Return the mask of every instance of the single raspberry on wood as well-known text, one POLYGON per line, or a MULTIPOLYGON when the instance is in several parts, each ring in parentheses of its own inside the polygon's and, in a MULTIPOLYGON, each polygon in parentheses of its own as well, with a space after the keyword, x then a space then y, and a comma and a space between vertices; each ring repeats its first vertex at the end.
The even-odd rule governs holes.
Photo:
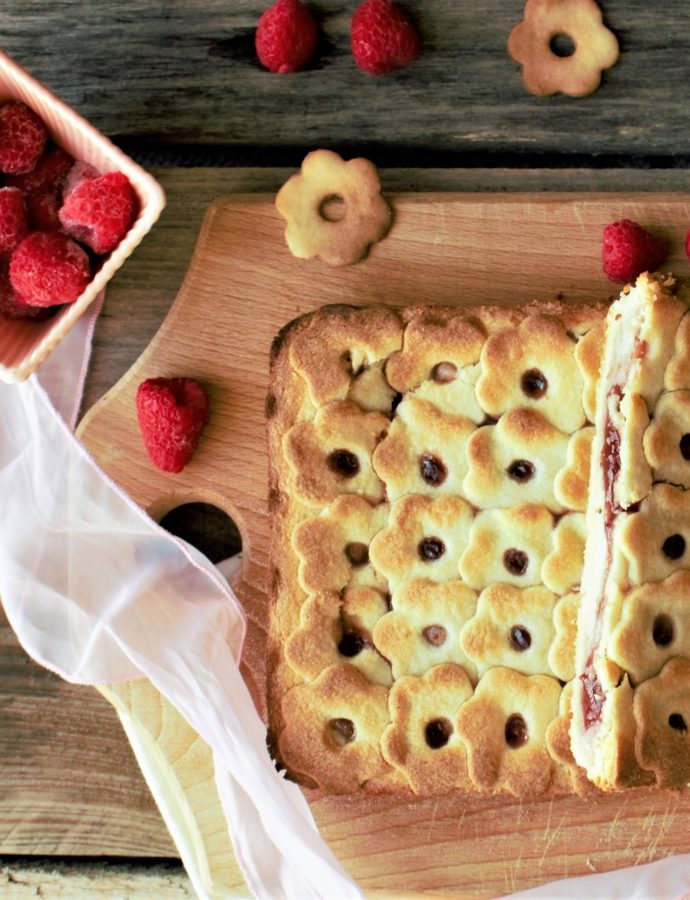
POLYGON ((59 219, 67 233, 99 254, 105 254, 116 247, 129 229, 137 208, 136 197, 127 176, 117 171, 93 178, 86 178, 65 195, 63 204, 59 212, 59 219))
POLYGON ((354 12, 351 24, 351 46, 354 59, 358 67, 368 74, 377 75, 389 73, 408 64, 418 56, 421 48, 420 36, 415 26, 401 7, 387 0, 365 0, 354 12))
POLYGON ((15 291, 28 305, 42 307, 75 302, 91 279, 89 259, 86 252, 73 241, 61 234, 37 231, 31 233, 15 248, 10 261, 10 281, 15 291))
POLYGON ((40 117, 24 104, 18 101, 11 101, 0 106, 0 171, 9 174, 20 174, 30 172, 36 164, 44 149, 47 138, 47 130, 40 117))
POLYGON ((667 249, 663 241, 653 235, 636 222, 627 219, 623 219, 607 225, 603 231, 602 264, 604 272, 610 279, 623 282, 634 281, 642 272, 655 270, 663 263, 667 255, 667 249))
POLYGON ((9 258, 15 248, 28 235, 28 227, 23 195, 20 189, 13 187, 0 188, 0 258, 9 258))
POLYGON ((263 66, 273 72, 281 74, 292 73, 304 68, 312 58, 316 47, 318 36, 318 26, 310 10, 298 0, 279 0, 263 13, 259 20, 255 37, 255 45, 258 58, 263 66))
POLYGON ((166 472, 179 473, 190 461, 198 445, 201 434, 208 420, 208 398, 201 384, 194 379, 186 377, 164 378, 166 377, 149 378, 139 384, 136 396, 137 419, 147 453, 154 465, 166 472))

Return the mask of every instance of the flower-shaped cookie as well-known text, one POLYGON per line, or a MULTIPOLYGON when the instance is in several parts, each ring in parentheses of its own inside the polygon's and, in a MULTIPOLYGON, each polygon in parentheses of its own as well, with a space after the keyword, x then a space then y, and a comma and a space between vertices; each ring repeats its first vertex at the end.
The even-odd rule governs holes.
POLYGON ((300 559, 299 572, 300 587, 308 593, 323 591, 338 591, 349 585, 364 585, 386 589, 385 582, 370 565, 370 546, 373 536, 383 528, 387 521, 389 507, 385 504, 373 506, 361 497, 353 494, 346 494, 340 496, 319 515, 303 521, 294 529, 292 541, 294 549, 300 559))
POLYGON ((485 417, 475 398, 474 384, 479 373, 477 365, 485 338, 484 330, 479 323, 458 315, 441 319, 423 313, 412 319, 405 330, 402 350, 392 354, 386 365, 386 375, 390 384, 401 393, 415 392, 415 396, 427 400, 444 412, 465 416, 479 424, 485 417))
POLYGON ((473 697, 460 708, 457 719, 457 729, 467 749, 469 772, 473 782, 480 788, 508 791, 518 797, 539 796, 549 787, 554 773, 554 763, 545 746, 545 731, 558 714, 561 688, 557 679, 544 675, 526 676, 508 668, 498 667, 489 670, 480 680, 473 697))
POLYGON ((572 697, 573 683, 569 682, 562 690, 559 705, 559 715, 549 725, 546 730, 545 738, 547 750, 553 759, 565 769, 570 781, 571 788, 580 796, 589 796, 600 793, 599 789, 588 779, 586 770, 576 763, 571 748, 570 729, 572 717, 572 697))
POLYGON ((504 666, 526 674, 552 674, 547 660, 549 649, 555 634, 553 614, 557 599, 552 592, 541 586, 520 589, 509 584, 496 583, 485 589, 479 596, 476 613, 463 628, 460 635, 460 645, 469 658, 475 663, 480 677, 489 669, 496 666, 504 666))
POLYGON ((287 769, 295 773, 306 773, 322 787, 334 793, 347 793, 357 789, 368 780, 382 775, 389 768, 380 751, 381 736, 389 721, 386 686, 370 684, 361 673, 350 665, 328 667, 315 681, 293 687, 282 697, 282 717, 285 725, 278 742, 280 758, 287 769))
POLYGON ((461 629, 476 610, 477 593, 458 580, 439 583, 422 579, 416 579, 406 582, 395 591, 392 598, 392 609, 377 621, 373 631, 373 641, 380 653, 390 661, 394 679, 409 675, 421 675, 434 666, 450 662, 463 667, 472 680, 477 680, 475 667, 462 650, 458 638, 461 629))
POLYGON ((390 764, 404 773, 414 793, 429 795, 444 793, 462 787, 469 787, 465 748, 456 731, 454 724, 459 709, 472 696, 472 686, 464 670, 451 664, 437 665, 421 677, 406 676, 395 682, 389 694, 389 708, 392 722, 384 733, 382 743, 383 755, 390 764))
POLYGON ((661 581, 675 570, 690 567, 690 493, 669 484, 656 484, 640 505, 639 512, 627 515, 620 531, 620 543, 622 551, 628 559, 630 582, 635 585, 653 581, 661 581))
POLYGON ((390 524, 373 539, 370 548, 370 557, 375 569, 386 577, 392 591, 406 579, 423 578, 435 581, 447 581, 457 577, 458 559, 465 549, 472 518, 471 506, 458 496, 442 496, 434 499, 420 495, 409 495, 395 502, 390 510, 390 524))
POLYGON ((591 448, 595 430, 592 425, 576 431, 571 437, 567 449, 566 465, 557 474, 554 480, 553 488, 556 499, 563 507, 576 511, 585 512, 587 504, 590 472, 591 448))
POLYGON ((372 639, 372 632, 375 624, 388 609, 386 598, 382 593, 371 588, 357 587, 345 590, 342 600, 337 592, 325 592, 313 595, 306 599, 300 610, 300 627, 291 634, 285 646, 285 657, 290 667, 307 680, 317 677, 321 671, 332 665, 348 663, 363 673, 370 682, 388 685, 392 682, 390 664, 376 651, 372 639))
POLYGON ((491 334, 485 343, 481 355, 481 374, 476 386, 476 393, 479 404, 488 415, 497 418, 510 409, 521 407, 535 409, 553 426, 563 432, 570 433, 585 425, 585 416, 582 401, 583 380, 575 356, 576 343, 558 319, 542 315, 530 315, 517 327, 501 329, 491 334))
POLYGON ((361 495, 374 504, 384 497, 384 487, 372 467, 372 453, 389 424, 387 416, 378 412, 363 412, 351 401, 335 401, 318 410, 314 419, 294 425, 285 435, 283 442, 284 455, 293 472, 292 489, 297 499, 309 506, 325 506, 341 494, 350 493, 361 495))
POLYGON ((512 507, 524 503, 541 503, 557 514, 564 508, 554 497, 554 477, 565 464, 569 437, 551 425, 535 410, 521 408, 508 410, 495 424, 477 429, 467 442, 468 471, 464 483, 464 493, 471 503, 480 508, 512 507))
POLYGON ((548 653, 548 664, 550 669, 559 680, 567 682, 572 680, 575 676, 575 650, 577 631, 577 623, 580 604, 580 593, 574 592, 561 597, 554 610, 553 619, 556 634, 548 653))
POLYGON ((664 481, 681 485, 687 489, 690 485, 690 390, 678 390, 662 394, 654 411, 654 417, 648 426, 643 437, 644 454, 653 471, 654 481, 664 481))
MULTIPOLYGON (((396 313, 383 307, 363 308, 344 306, 332 306, 323 308, 310 316, 308 323, 295 334, 290 345, 289 356, 291 367, 305 379, 310 397, 315 406, 322 406, 332 400, 352 397, 356 389, 355 381, 365 377, 369 369, 381 363, 402 344, 402 325, 396 313)), ((383 407, 368 405, 367 409, 375 408, 388 413, 391 407, 387 399, 392 394, 376 390, 373 395, 387 404, 383 407)), ((377 370, 380 378, 381 365, 377 370)))
POLYGON ((285 238, 291 253, 299 259, 310 259, 317 256, 330 265, 339 266, 352 264, 363 257, 371 244, 381 240, 389 230, 392 220, 391 208, 381 195, 381 187, 377 169, 370 161, 360 158, 345 161, 335 152, 322 149, 309 153, 304 159, 299 173, 289 178, 276 195, 275 206, 287 223, 285 238), (342 201, 342 215, 329 216, 327 202, 335 199, 342 201))
POLYGON ((476 427, 471 419, 443 414, 431 403, 408 396, 398 406, 387 434, 376 448, 372 459, 374 471, 385 483, 388 500, 393 501, 406 494, 414 493, 435 496, 446 494, 462 494, 463 479, 467 471, 465 444, 476 427))
POLYGON ((667 663, 659 675, 642 683, 635 691, 633 702, 633 712, 636 725, 635 746, 636 756, 643 768, 654 773, 658 787, 680 789, 690 783, 690 660, 675 657, 667 663))
POLYGON ((596 393, 603 354, 605 334, 605 321, 601 321, 579 339, 575 349, 575 355, 584 383, 582 394, 582 401, 586 417, 589 422, 594 422, 596 402, 596 393))
POLYGON ((690 598, 690 570, 678 570, 663 581, 643 585, 634 590, 627 596, 622 608, 620 620, 611 637, 608 648, 610 657, 628 673, 632 683, 637 684, 657 674, 669 658, 677 656, 690 657, 690 620, 688 616, 688 606, 690 598))
POLYGON ((541 573, 543 583, 557 594, 564 594, 580 586, 584 563, 584 552, 586 536, 586 516, 582 513, 571 513, 560 518, 553 533, 553 548, 543 563, 541 573))
POLYGON ((604 26, 601 10, 594 0, 527 0, 523 21, 514 28, 508 40, 508 51, 511 57, 523 67, 523 82, 529 91, 538 96, 547 96, 559 92, 575 97, 585 96, 595 91, 600 85, 602 71, 614 65, 618 58, 618 43, 612 32, 604 26), (553 40, 563 34, 574 43, 574 51, 568 55, 561 55, 554 49, 553 40))
POLYGON ((666 368, 664 376, 664 388, 668 391, 690 389, 690 311, 682 317, 676 332, 674 352, 666 368))
POLYGON ((541 571, 543 563, 552 548, 553 516, 543 505, 526 504, 510 509, 486 510, 478 513, 471 527, 467 548, 460 559, 459 572, 464 581, 472 587, 480 590, 494 582, 507 582, 520 587, 526 587, 542 583, 541 571))

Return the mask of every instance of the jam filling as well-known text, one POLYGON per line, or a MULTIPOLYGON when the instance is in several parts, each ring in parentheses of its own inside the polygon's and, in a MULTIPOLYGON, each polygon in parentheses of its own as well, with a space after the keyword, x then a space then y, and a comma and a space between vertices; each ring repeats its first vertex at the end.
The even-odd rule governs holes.
POLYGON ((446 480, 447 474, 447 469, 443 462, 435 456, 431 454, 425 454, 420 457, 419 465, 421 478, 428 484, 435 487, 440 485, 446 480))
POLYGON ((591 655, 585 672, 581 677, 584 688, 583 712, 585 728, 588 728, 601 720, 602 716, 603 706, 605 698, 601 684, 598 677, 595 672, 593 665, 591 655))
MULTIPOLYGON (((602 460, 605 506, 605 526, 608 533, 612 527, 616 514, 622 511, 620 506, 616 503, 614 495, 615 483, 621 467, 620 448, 620 434, 613 424, 609 412, 607 416, 604 435, 604 444, 602 450, 602 460)), ((616 385, 609 391, 609 397, 618 397, 618 408, 624 395, 622 385, 616 385)))

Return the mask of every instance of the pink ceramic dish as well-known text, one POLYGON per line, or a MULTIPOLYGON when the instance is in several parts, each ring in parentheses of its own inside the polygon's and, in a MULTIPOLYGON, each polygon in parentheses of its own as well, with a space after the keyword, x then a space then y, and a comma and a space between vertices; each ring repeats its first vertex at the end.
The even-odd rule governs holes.
POLYGON ((157 220, 165 205, 165 197, 162 188, 154 179, 92 126, 0 50, 0 103, 13 99, 20 100, 29 106, 42 118, 53 140, 78 160, 83 160, 102 172, 119 171, 127 175, 138 198, 139 213, 126 235, 115 249, 106 257, 85 290, 73 304, 61 308, 56 315, 42 322, 22 320, 10 321, 0 317, 0 380, 7 382, 23 381, 32 373, 70 330, 79 317, 98 295, 157 220))

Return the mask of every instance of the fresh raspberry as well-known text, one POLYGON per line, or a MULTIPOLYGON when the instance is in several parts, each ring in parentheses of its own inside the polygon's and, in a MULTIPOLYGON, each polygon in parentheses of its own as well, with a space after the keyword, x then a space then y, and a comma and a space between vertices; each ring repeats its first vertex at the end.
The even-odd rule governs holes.
POLYGON ((47 138, 47 130, 43 122, 29 107, 18 101, 10 101, 0 107, 0 171, 9 174, 18 174, 30 172, 36 164, 43 151, 47 138))
POLYGON ((357 66, 367 74, 378 75, 389 73, 408 64, 418 56, 420 51, 420 38, 417 30, 402 8, 388 0, 365 0, 354 12, 351 23, 351 48, 357 66))
POLYGON ((7 183, 20 189, 27 196, 50 192, 56 195, 60 193, 67 177, 74 164, 74 159, 60 147, 55 147, 40 158, 32 171, 26 174, 12 176, 7 179, 7 183))
POLYGON ((202 386, 194 379, 185 377, 169 378, 160 377, 144 380, 138 387, 136 397, 137 418, 147 452, 151 460, 157 467, 166 472, 179 473, 191 459, 196 449, 202 432, 208 420, 208 398, 202 386))
POLYGON ((82 248, 65 236, 60 234, 36 231, 29 234, 15 250, 10 261, 10 281, 15 291, 29 305, 42 307, 73 302, 79 297, 90 280, 91 275, 88 256, 82 248))
POLYGON ((651 234, 636 222, 626 219, 606 225, 603 234, 602 261, 603 270, 610 279, 622 282, 632 282, 642 272, 655 270, 663 263, 667 255, 667 250, 663 241, 651 234))
POLYGON ((127 176, 117 171, 94 178, 86 178, 70 191, 65 193, 64 203, 59 212, 59 218, 67 233, 99 254, 104 254, 115 248, 128 230, 133 220, 136 208, 135 196, 127 176))
POLYGON ((314 54, 318 37, 318 26, 311 12, 298 0, 279 0, 263 13, 259 19, 255 37, 255 46, 258 57, 263 66, 273 72, 284 74, 298 71, 306 66, 314 54))
POLYGON ((58 216, 61 203, 58 195, 51 192, 46 192, 27 196, 26 201, 27 216, 32 230, 64 232, 63 228, 58 216))
POLYGON ((8 270, 2 268, 0 272, 0 313, 4 318, 12 320, 25 319, 41 320, 51 316, 53 309, 46 307, 30 306, 17 294, 10 283, 8 270))
POLYGON ((100 174, 97 169, 90 164, 80 160, 75 162, 68 172, 63 188, 63 200, 76 188, 80 186, 84 181, 98 178, 100 174))
POLYGON ((28 234, 27 220, 22 192, 18 188, 12 187, 0 188, 0 258, 9 258, 15 248, 28 234))
POLYGON ((690 231, 688 231, 686 238, 685 245, 685 249, 686 255, 689 259, 690 257, 690 231))

